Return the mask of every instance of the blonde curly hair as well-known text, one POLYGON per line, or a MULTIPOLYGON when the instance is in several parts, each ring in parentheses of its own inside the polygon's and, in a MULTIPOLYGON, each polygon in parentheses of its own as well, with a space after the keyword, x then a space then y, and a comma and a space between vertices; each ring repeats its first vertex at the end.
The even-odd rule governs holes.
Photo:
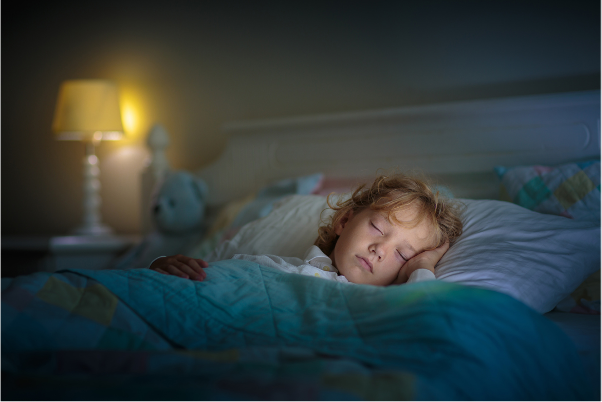
POLYGON ((335 228, 350 211, 356 214, 367 208, 378 211, 386 211, 388 219, 396 224, 408 227, 414 227, 426 219, 434 229, 435 248, 448 241, 452 244, 462 234, 463 224, 459 217, 461 205, 444 196, 438 191, 434 191, 425 179, 402 174, 396 174, 391 176, 382 175, 376 178, 370 187, 365 184, 359 185, 352 193, 348 199, 340 198, 333 204, 330 199, 335 194, 331 193, 327 199, 328 206, 335 211, 326 221, 322 220, 324 225, 319 227, 317 239, 314 244, 320 248, 326 255, 331 255, 339 236, 335 232, 335 228), (414 220, 407 222, 401 222, 396 219, 395 212, 409 207, 415 207, 419 209, 414 220))

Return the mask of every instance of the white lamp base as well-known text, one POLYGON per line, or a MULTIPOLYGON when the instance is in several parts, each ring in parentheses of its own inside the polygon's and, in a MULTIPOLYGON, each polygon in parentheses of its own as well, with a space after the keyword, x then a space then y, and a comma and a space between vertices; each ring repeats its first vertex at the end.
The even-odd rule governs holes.
POLYGON ((83 162, 84 173, 83 202, 83 224, 74 230, 72 234, 81 235, 87 235, 98 236, 109 235, 113 233, 112 229, 101 222, 100 204, 101 205, 99 174, 100 175, 98 158, 95 154, 95 146, 92 141, 91 143, 86 144, 86 155, 83 162))

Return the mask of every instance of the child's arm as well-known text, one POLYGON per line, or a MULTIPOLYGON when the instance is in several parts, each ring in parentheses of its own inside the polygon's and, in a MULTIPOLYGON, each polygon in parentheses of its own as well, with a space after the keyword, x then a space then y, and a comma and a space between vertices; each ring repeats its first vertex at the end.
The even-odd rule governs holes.
POLYGON ((406 283, 413 272, 419 269, 426 269, 434 273, 435 269, 435 266, 449 248, 449 242, 445 242, 444 244, 435 249, 425 251, 413 257, 404 264, 400 270, 397 278, 393 283, 394 285, 406 283))
POLYGON ((182 255, 173 255, 175 256, 170 256, 158 258, 152 262, 149 268, 158 272, 169 275, 173 275, 188 279, 202 281, 206 278, 206 274, 203 269, 208 267, 208 263, 201 259, 196 259, 182 255))

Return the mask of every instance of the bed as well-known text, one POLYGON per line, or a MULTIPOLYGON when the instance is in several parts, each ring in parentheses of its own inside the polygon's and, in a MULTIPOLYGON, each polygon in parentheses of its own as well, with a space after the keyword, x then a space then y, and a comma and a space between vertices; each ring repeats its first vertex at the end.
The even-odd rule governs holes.
MULTIPOLYGON (((192 172, 207 184, 207 217, 202 239, 180 252, 211 261, 206 282, 196 282, 135 267, 99 271, 80 269, 2 279, 2 399, 284 400, 367 399, 390 400, 600 400, 600 91, 588 91, 260 121, 226 123, 223 128, 230 140, 222 155, 211 165, 192 172), (319 220, 325 217, 326 195, 333 191, 343 194, 356 184, 392 170, 417 170, 435 178, 440 190, 463 202, 464 233, 435 268, 438 280, 388 287, 336 283, 317 278, 283 273, 252 262, 228 259, 235 253, 300 256, 314 240, 319 220)), ((166 132, 157 126, 149 135, 153 161, 142 176, 142 206, 150 212, 153 188, 170 172, 164 154, 166 132)), ((153 231, 150 214, 144 214, 143 229, 153 231)))

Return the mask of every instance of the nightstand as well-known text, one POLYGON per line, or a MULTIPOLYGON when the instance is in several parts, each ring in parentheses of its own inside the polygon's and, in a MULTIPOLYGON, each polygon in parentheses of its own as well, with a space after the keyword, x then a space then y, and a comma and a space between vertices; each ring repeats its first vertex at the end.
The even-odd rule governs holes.
POLYGON ((53 272, 64 269, 80 268, 85 269, 103 269, 110 268, 112 263, 121 255, 140 240, 140 236, 116 236, 3 236, 1 240, 2 258, 2 264, 1 271, 2 277, 11 277, 40 271, 53 272))

